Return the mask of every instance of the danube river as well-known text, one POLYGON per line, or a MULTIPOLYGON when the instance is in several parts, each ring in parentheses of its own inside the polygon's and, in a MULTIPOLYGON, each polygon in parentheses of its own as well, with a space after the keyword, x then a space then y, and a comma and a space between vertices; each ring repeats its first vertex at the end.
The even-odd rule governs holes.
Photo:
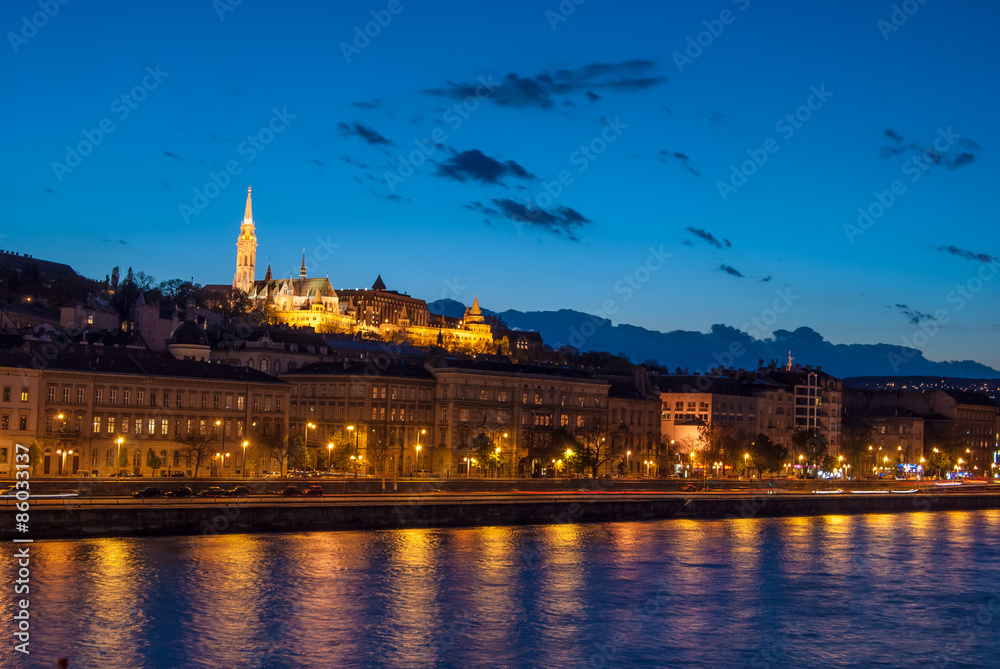
MULTIPOLYGON (((236 535, 39 542, 31 547, 31 656, 13 653, 10 633, 0 654, 3 667, 54 667, 56 656, 70 657, 70 668, 459 667, 998 667, 1000 658, 1000 511, 984 511, 715 521, 682 521, 259 535, 236 535)), ((3 576, 6 601, 12 601, 14 570, 9 559, 3 576)), ((11 629, 12 606, 3 610, 4 626, 11 629)))

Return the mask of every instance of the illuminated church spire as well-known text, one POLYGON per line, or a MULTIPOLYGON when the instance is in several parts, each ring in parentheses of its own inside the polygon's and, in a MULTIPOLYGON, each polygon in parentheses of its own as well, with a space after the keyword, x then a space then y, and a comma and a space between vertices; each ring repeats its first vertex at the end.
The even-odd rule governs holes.
POLYGON ((237 261, 236 272, 234 276, 233 288, 249 293, 253 289, 255 278, 255 261, 257 242, 255 232, 255 227, 252 214, 251 189, 248 185, 248 191, 244 217, 237 242, 237 261))

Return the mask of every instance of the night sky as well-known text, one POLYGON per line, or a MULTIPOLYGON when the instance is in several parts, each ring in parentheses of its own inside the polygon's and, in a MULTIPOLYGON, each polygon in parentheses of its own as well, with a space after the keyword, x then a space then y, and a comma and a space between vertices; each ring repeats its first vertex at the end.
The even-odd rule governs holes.
POLYGON ((742 326, 791 294, 791 306, 766 329, 810 326, 835 343, 903 343, 923 331, 928 359, 973 359, 1000 368, 997 261, 1000 250, 996 200, 998 8, 993 2, 698 2, 435 2, 424 0, 266 3, 260 0, 89 3, 18 0, 0 6, 3 105, 2 248, 70 264, 85 275, 101 279, 116 264, 162 279, 193 277, 199 283, 231 283, 247 185, 253 185, 260 279, 270 257, 275 274, 297 273, 304 246, 311 276, 328 275, 335 288, 369 286, 380 273, 388 286, 430 301, 446 297, 498 311, 573 308, 648 328, 706 330, 714 323, 742 326))

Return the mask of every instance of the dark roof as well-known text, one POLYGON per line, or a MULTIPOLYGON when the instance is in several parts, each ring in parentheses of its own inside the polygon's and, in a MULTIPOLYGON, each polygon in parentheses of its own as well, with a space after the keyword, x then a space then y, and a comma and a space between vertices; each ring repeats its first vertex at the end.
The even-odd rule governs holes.
POLYGON ((942 389, 942 391, 954 399, 960 404, 987 406, 996 408, 997 404, 992 399, 985 395, 980 393, 956 390, 948 389, 942 389))
POLYGON ((372 290, 379 290, 384 291, 386 290, 386 286, 379 273, 376 279, 372 286, 372 290))
POLYGON ((663 392, 678 393, 706 393, 726 395, 745 396, 750 394, 750 390, 746 384, 735 378, 704 375, 666 375, 664 376, 651 377, 651 381, 663 392))
POLYGON ((356 376, 406 378, 431 380, 435 377, 421 364, 401 362, 391 362, 387 364, 381 364, 377 361, 351 361, 335 362, 324 361, 307 364, 283 374, 282 377, 307 376, 356 376))
POLYGON ((208 339, 204 331, 198 324, 193 321, 184 321, 174 332, 169 340, 169 344, 184 345, 191 345, 208 346, 208 339))
POLYGON ((8 267, 22 273, 30 264, 34 264, 38 269, 40 275, 72 277, 79 276, 69 265, 36 258, 29 255, 18 254, 13 252, 0 250, 0 266, 8 267))
POLYGON ((609 382, 595 378, 592 374, 563 367, 549 367, 534 365, 507 363, 453 358, 445 358, 432 365, 436 369, 459 369, 463 370, 489 372, 521 376, 526 375, 551 376, 603 383, 609 382))
MULTIPOLYGON (((238 367, 191 360, 178 360, 168 353, 156 354, 137 351, 101 350, 97 347, 88 347, 87 351, 63 352, 47 363, 45 369, 112 374, 208 379, 213 380, 284 384, 281 380, 268 374, 246 367, 238 367)), ((39 368, 37 360, 26 354, 0 352, 0 366, 19 368, 39 368)))

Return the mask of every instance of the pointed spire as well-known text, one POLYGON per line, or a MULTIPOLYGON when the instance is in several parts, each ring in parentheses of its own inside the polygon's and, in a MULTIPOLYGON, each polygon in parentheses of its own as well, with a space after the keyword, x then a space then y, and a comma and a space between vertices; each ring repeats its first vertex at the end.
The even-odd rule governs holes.
POLYGON ((372 287, 372 290, 379 291, 386 291, 386 286, 383 281, 379 273, 375 282, 372 287))
POLYGON ((248 186, 248 191, 245 209, 244 222, 250 222, 253 220, 252 213, 251 192, 251 188, 252 187, 248 186))
POLYGON ((790 349, 788 352, 788 354, 787 371, 791 372, 793 368, 792 365, 792 354, 790 349))
POLYGON ((470 309, 470 314, 481 314, 481 310, 478 301, 478 295, 474 295, 474 301, 470 309))
POLYGON ((268 264, 266 274, 264 279, 267 283, 268 282, 272 281, 272 274, 270 262, 268 262, 268 264))
POLYGON ((305 258, 305 248, 303 248, 302 261, 300 269, 300 279, 305 279, 307 274, 305 258))

